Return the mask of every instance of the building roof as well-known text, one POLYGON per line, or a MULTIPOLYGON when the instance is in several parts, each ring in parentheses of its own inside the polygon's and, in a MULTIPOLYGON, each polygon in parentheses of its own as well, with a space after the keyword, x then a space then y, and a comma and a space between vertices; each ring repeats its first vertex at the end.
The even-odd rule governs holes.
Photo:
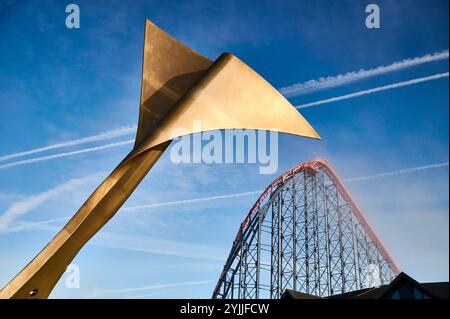
POLYGON ((281 299, 324 299, 321 297, 304 293, 295 290, 287 289, 286 289, 283 294, 282 293, 281 299))
POLYGON ((449 282, 433 282, 429 283, 422 283, 421 285, 427 289, 427 290, 432 291, 435 296, 439 299, 449 299, 449 290, 450 292, 449 282))
MULTIPOLYGON (((324 298, 331 299, 387 299, 391 297, 393 293, 401 289, 406 285, 416 289, 429 299, 449 299, 449 282, 419 283, 405 273, 401 272, 390 284, 377 287, 363 289, 330 296, 324 298)), ((281 298, 284 299, 318 299, 319 297, 288 289, 287 289, 281 298)))

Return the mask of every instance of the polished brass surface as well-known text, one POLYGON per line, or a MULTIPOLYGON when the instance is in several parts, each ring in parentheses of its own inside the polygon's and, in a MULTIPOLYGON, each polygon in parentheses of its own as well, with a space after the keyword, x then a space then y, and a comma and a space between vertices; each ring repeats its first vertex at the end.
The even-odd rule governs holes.
POLYGON ((181 135, 220 129, 254 129, 275 131, 314 138, 320 138, 309 124, 287 100, 265 80, 243 62, 231 54, 224 53, 214 62, 200 55, 171 37, 148 20, 146 20, 139 120, 134 148, 94 192, 72 218, 38 255, 10 282, 0 292, 0 298, 47 298, 69 264, 80 250, 115 214, 156 162, 173 139, 181 135), (201 130, 193 127, 193 121, 201 121, 201 130))

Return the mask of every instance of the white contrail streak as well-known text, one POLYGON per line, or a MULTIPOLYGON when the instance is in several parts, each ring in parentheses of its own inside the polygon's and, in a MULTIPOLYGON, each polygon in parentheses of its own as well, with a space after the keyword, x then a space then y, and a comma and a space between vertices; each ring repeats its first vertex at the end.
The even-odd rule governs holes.
POLYGON ((297 109, 301 109, 319 105, 340 101, 374 93, 403 87, 443 78, 449 77, 449 72, 445 72, 447 73, 442 73, 420 78, 418 78, 402 82, 393 83, 388 85, 383 86, 370 89, 357 92, 341 96, 331 98, 309 103, 296 106, 297 109))
POLYGON ((24 160, 17 161, 1 165, 0 166, 0 170, 21 165, 29 164, 39 162, 45 161, 53 159, 76 155, 106 149, 120 146, 134 143, 134 140, 127 140, 125 141, 119 142, 88 148, 69 152, 61 153, 45 156, 24 160))
MULTIPOLYGON (((449 72, 447 72, 401 82, 394 83, 387 85, 357 92, 341 96, 331 98, 309 103, 296 106, 297 109, 301 109, 335 102, 384 91, 403 87, 443 78, 449 77, 449 72)), ((53 154, 53 155, 39 157, 26 160, 22 160, 0 165, 0 170, 12 167, 59 158, 85 153, 119 146, 127 144, 132 144, 135 140, 128 140, 121 142, 113 143, 69 152, 53 154)), ((131 128, 123 128, 105 133, 78 140, 53 145, 46 147, 46 150, 53 148, 62 147, 81 144, 86 142, 79 142, 85 140, 94 141, 102 136, 102 139, 118 136, 114 134, 127 134, 131 133, 131 128), (118 133, 121 129, 122 133, 118 133)), ((20 156, 16 154, 29 154, 36 153, 38 149, 27 151, 28 152, 17 153, 1 157, 0 161, 8 157, 10 158, 20 156)))
MULTIPOLYGON (((97 174, 80 179, 70 180, 44 192, 26 198, 13 203, 4 214, 0 215, 0 230, 6 228, 15 218, 28 212, 34 209, 41 204, 71 189, 76 185, 80 185, 94 178, 98 178, 97 174)), ((184 204, 190 204, 225 199, 243 197, 252 195, 261 194, 264 190, 263 189, 253 191, 222 195, 175 201, 150 204, 144 205, 125 207, 121 210, 134 210, 145 209, 184 204)), ((394 176, 414 173, 427 170, 443 168, 449 166, 449 161, 438 163, 392 171, 369 175, 343 179, 344 183, 349 183, 376 179, 394 176)), ((36 225, 49 223, 53 221, 44 221, 36 222, 36 225)), ((30 223, 30 227, 34 226, 30 223)))
POLYGON ((395 62, 389 65, 376 67, 376 68, 366 70, 364 69, 334 76, 322 77, 317 80, 310 80, 303 83, 299 83, 278 89, 285 97, 292 97, 310 93, 325 89, 341 86, 353 82, 367 78, 388 73, 397 71, 422 64, 447 59, 449 58, 449 51, 446 50, 441 52, 437 52, 433 54, 429 54, 419 57, 406 59, 401 61, 395 62))
MULTIPOLYGON (((3 230, 0 226, 0 234, 4 233, 21 231, 29 229, 40 228, 44 229, 45 226, 49 225, 50 224, 61 222, 67 222, 70 218, 70 216, 67 216, 63 217, 57 218, 35 222, 21 221, 14 221, 13 225, 8 227, 4 229, 3 230)), ((55 226, 51 226, 46 228, 45 229, 50 229, 55 231, 55 232, 59 230, 55 226)))
MULTIPOLYGON (((71 180, 45 192, 23 199, 12 204, 3 215, 0 215, 0 233, 17 231, 32 228, 62 220, 69 219, 69 217, 64 217, 60 218, 35 222, 14 222, 19 225, 10 226, 11 222, 19 216, 24 214, 34 209, 45 201, 50 200, 60 194, 69 187, 76 183, 80 183, 80 180, 71 180)), ((194 199, 176 201, 135 206, 121 208, 124 210, 133 210, 146 209, 181 204, 189 204, 231 198, 243 197, 257 194, 261 194, 265 190, 261 190, 223 195, 206 197, 194 199)), ((357 177, 343 179, 343 182, 348 183, 371 180, 400 175, 409 174, 432 169, 444 168, 449 166, 449 161, 404 169, 357 177)), ((94 175, 87 178, 98 178, 94 175)))
MULTIPOLYGON (((98 173, 81 178, 72 179, 46 190, 46 191, 30 196, 21 199, 12 203, 0 216, 0 233, 8 230, 10 225, 19 217, 35 209, 44 203, 57 197, 59 197, 63 194, 78 191, 89 183, 97 180, 103 174, 98 173)), ((47 223, 48 221, 34 223, 37 225, 47 223)))
MULTIPOLYGON (((223 195, 206 197, 184 200, 151 204, 135 206, 125 207, 121 209, 126 210, 134 210, 145 209, 168 206, 183 204, 188 204, 232 198, 243 197, 258 194, 260 194, 265 190, 261 189, 261 190, 223 195)), ((450 166, 449 165, 449 162, 440 163, 410 168, 395 171, 385 172, 377 174, 344 179, 343 182, 350 183, 360 181, 369 180, 411 173, 432 169, 436 169, 450 166)))
POLYGON ((177 287, 188 286, 197 285, 208 284, 214 282, 213 280, 204 280, 202 281, 180 282, 178 283, 160 284, 148 286, 120 289, 115 289, 101 290, 96 293, 96 295, 100 294, 113 293, 111 294, 120 293, 124 293, 142 291, 161 289, 177 287))
MULTIPOLYGON (((312 80, 299 84, 294 84, 280 89, 280 92, 287 97, 290 97, 308 93, 323 89, 339 86, 369 77, 386 73, 400 70, 425 63, 447 59, 449 58, 449 50, 444 51, 419 57, 407 59, 387 65, 367 70, 363 69, 335 76, 330 76, 316 80, 312 80)), ((64 142, 20 152, 0 156, 0 161, 3 161, 15 158, 61 148, 95 142, 130 134, 135 132, 137 125, 131 125, 133 126, 123 127, 106 132, 70 141, 64 142)), ((306 104, 297 107, 300 108, 312 106, 341 100, 385 90, 395 88, 387 86, 370 90, 355 93, 340 97, 306 104)), ((1 169, 25 164, 29 162, 24 162, 23 164, 0 166, 1 169)), ((412 85, 413 83, 406 84, 408 81, 400 86, 412 85)), ((79 154, 74 152, 72 155, 79 154)), ((425 81, 425 80, 416 83, 425 81)))
POLYGON ((239 193, 224 195, 213 196, 184 200, 167 202, 144 205, 127 207, 122 208, 124 210, 134 210, 152 208, 177 205, 203 202, 216 200, 232 198, 243 197, 261 193, 263 190, 254 191, 239 193))
POLYGON ((33 149, 26 151, 0 156, 0 161, 3 161, 15 158, 34 154, 51 150, 72 146, 80 145, 88 143, 100 141, 112 138, 126 135, 134 133, 136 130, 136 124, 131 126, 123 127, 112 130, 95 135, 90 136, 70 141, 55 144, 33 149))
POLYGON ((395 171, 382 173, 373 175, 357 177, 345 179, 343 181, 347 183, 362 181, 377 179, 387 177, 400 175, 404 174, 413 173, 426 170, 447 167, 449 166, 449 162, 443 162, 445 163, 440 163, 422 166, 395 171))

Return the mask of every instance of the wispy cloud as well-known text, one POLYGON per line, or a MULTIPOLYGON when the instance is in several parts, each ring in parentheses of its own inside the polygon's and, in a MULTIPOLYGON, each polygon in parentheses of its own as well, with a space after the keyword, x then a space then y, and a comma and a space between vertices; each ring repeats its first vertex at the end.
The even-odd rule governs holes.
POLYGON ((69 220, 70 219, 69 215, 64 217, 56 218, 41 221, 33 222, 17 220, 12 223, 10 223, 8 227, 5 229, 0 229, 0 233, 6 233, 17 232, 29 229, 41 228, 48 227, 49 230, 53 230, 57 231, 58 229, 54 226, 49 226, 49 225, 60 222, 65 222, 69 220))
POLYGON ((406 81, 394 83, 387 85, 357 92, 340 96, 309 103, 304 104, 296 106, 297 109, 301 109, 335 102, 375 93, 388 90, 404 87, 429 81, 431 81, 443 78, 449 77, 449 72, 445 72, 447 73, 443 73, 435 74, 430 76, 418 78, 406 81))
MULTIPOLYGON (((132 292, 136 292, 149 291, 165 289, 170 288, 178 288, 186 286, 193 286, 200 285, 209 284, 214 282, 214 280, 204 280, 200 281, 193 281, 173 283, 167 283, 138 287, 129 288, 115 289, 100 289, 94 292, 93 294, 89 295, 89 298, 97 297, 105 295, 116 294, 124 294, 132 292)), ((147 296, 147 294, 145 295, 133 296, 128 298, 137 298, 147 296)))
POLYGON ((69 152, 59 153, 51 155, 45 156, 24 160, 16 161, 6 164, 0 165, 0 170, 9 168, 17 166, 35 163, 60 158, 91 152, 107 149, 134 143, 134 140, 120 141, 122 142, 111 143, 94 147, 87 148, 69 152))
POLYGON ((143 205, 124 207, 123 210, 135 210, 153 208, 169 206, 195 203, 211 201, 223 199, 242 197, 258 194, 264 190, 255 190, 257 191, 252 191, 225 195, 221 195, 206 197, 197 198, 184 200, 174 201, 159 203, 143 205))
MULTIPOLYGON (((344 74, 335 76, 330 76, 316 80, 310 80, 300 84, 294 84, 280 89, 280 92, 287 97, 309 93, 320 90, 344 85, 355 81, 374 76, 400 70, 425 63, 447 59, 449 58, 449 50, 425 55, 420 57, 410 58, 384 66, 366 70, 362 69, 358 71, 348 72, 344 74)), ((136 131, 136 125, 130 125, 94 135, 82 138, 50 145, 29 150, 0 156, 0 161, 4 161, 16 158, 62 148, 96 142, 131 134, 136 131)), ((338 101, 378 92, 434 80, 448 76, 448 72, 430 76, 392 84, 332 98, 309 103, 297 106, 298 109, 305 108, 338 101)), ((73 151, 60 153, 23 160, 16 161, 0 165, 0 170, 23 165, 86 153, 133 143, 133 140, 130 140, 73 151)))
MULTIPOLYGON (((1 225, 10 224, 15 218, 32 210, 44 202, 49 201, 58 196, 69 188, 73 190, 75 185, 79 185, 80 181, 84 183, 89 179, 94 177, 98 179, 97 174, 80 179, 70 180, 44 192, 26 198, 13 203, 9 207, 0 217, 0 232, 7 232, 26 230, 69 219, 69 217, 64 217, 53 219, 34 222, 17 221, 7 229, 1 225)), ((152 253, 162 253, 168 255, 174 255, 179 254, 180 250, 184 250, 184 248, 177 247, 177 249, 168 250, 166 245, 163 250, 159 245, 161 242, 155 248, 155 244, 141 246, 133 243, 141 243, 146 240, 142 238, 130 238, 125 235, 116 235, 104 235, 112 237, 104 242, 109 242, 111 246, 152 253)), ((131 211, 183 204, 191 204, 210 201, 233 198, 249 196, 262 193, 264 189, 252 191, 221 195, 182 200, 176 201, 156 203, 150 203, 145 205, 131 206, 122 208, 122 210, 131 211)), ((395 176, 415 173, 428 170, 445 168, 449 166, 449 162, 444 162, 379 173, 355 177, 345 178, 342 182, 349 183, 385 178, 395 176)), ((193 254, 186 254, 189 256, 204 257, 204 254, 198 254, 199 250, 196 248, 197 253, 193 254)), ((220 256, 212 256, 212 259, 220 259, 220 256)), ((108 244, 103 245, 108 247, 108 244)))
MULTIPOLYGON (((261 189, 259 190, 222 195, 213 196, 190 199, 175 201, 168 202, 154 203, 143 205, 124 207, 123 210, 127 211, 131 211, 143 209, 147 209, 168 206, 186 204, 191 204, 210 201, 233 198, 249 196, 262 193, 265 190, 261 189)), ((427 170, 443 168, 449 166, 449 162, 443 162, 439 163, 403 169, 375 174, 349 178, 343 179, 344 182, 349 183, 384 178, 394 176, 414 173, 427 170)))
POLYGON ((371 175, 344 179, 344 182, 349 183, 353 182, 364 181, 383 178, 388 177, 396 176, 405 174, 409 174, 427 170, 447 167, 449 166, 449 162, 442 162, 444 163, 440 163, 409 168, 395 171, 387 172, 371 175))
MULTIPOLYGON (((301 109, 335 102, 384 91, 408 86, 449 77, 449 72, 445 72, 425 77, 418 78, 406 81, 394 83, 387 85, 357 92, 340 96, 304 104, 296 106, 297 109, 301 109)), ((134 143, 134 140, 128 140, 126 141, 118 142, 69 152, 59 153, 51 155, 34 158, 26 160, 22 160, 0 165, 0 170, 17 166, 55 159, 101 150, 134 143)))
MULTIPOLYGON (((226 257, 226 250, 216 246, 163 239, 151 236, 101 231, 92 241, 92 245, 99 247, 135 252, 164 256, 194 259, 199 259, 217 261, 224 261, 226 257)), ((10 225, 5 229, 0 228, 0 233, 7 233, 23 231, 34 229, 55 232, 59 230, 55 223, 68 221, 70 217, 64 217, 35 222, 21 221, 11 221, 10 225)))
POLYGON ((26 156, 51 150, 80 145, 88 143, 96 142, 117 137, 131 134, 136 131, 136 125, 131 125, 133 126, 121 127, 113 130, 90 136, 82 138, 55 144, 50 145, 43 147, 33 149, 26 151, 14 153, 6 155, 0 156, 0 161, 10 160, 14 158, 26 156))
MULTIPOLYGON (((96 173, 82 178, 72 179, 40 193, 22 199, 14 202, 0 215, 0 232, 5 232, 17 218, 35 209, 42 204, 47 202, 65 193, 69 193, 74 192, 85 186, 88 182, 95 181, 100 177, 100 173, 96 173)), ((50 222, 48 221, 42 221, 27 226, 21 225, 24 227, 33 227, 37 224, 45 224, 50 222)), ((18 230, 24 229, 19 227, 18 230)), ((56 220, 52 220, 53 223, 56 220)))
POLYGON ((161 255, 181 257, 206 259, 223 261, 226 255, 226 251, 219 253, 221 250, 220 248, 207 245, 188 243, 169 240, 165 240, 147 236, 107 232, 102 232, 94 242, 95 245, 103 247, 148 253, 161 255))
POLYGON ((366 70, 362 69, 358 71, 347 72, 347 73, 334 76, 321 77, 317 80, 310 80, 303 83, 297 83, 279 89, 280 92, 287 97, 293 97, 318 91, 320 90, 332 88, 345 85, 356 81, 376 76, 401 70, 426 63, 447 59, 449 58, 449 51, 446 50, 441 52, 437 52, 433 54, 428 54, 420 57, 410 58, 387 65, 366 70))

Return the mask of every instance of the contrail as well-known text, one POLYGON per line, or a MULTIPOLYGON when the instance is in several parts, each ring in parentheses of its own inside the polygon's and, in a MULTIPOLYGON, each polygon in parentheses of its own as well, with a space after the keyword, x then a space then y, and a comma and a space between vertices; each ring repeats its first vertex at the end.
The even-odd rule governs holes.
POLYGON ((39 157, 26 160, 22 160, 0 165, 0 170, 8 168, 32 163, 45 161, 53 159, 59 158, 91 152, 106 149, 134 143, 134 140, 125 140, 127 141, 118 142, 89 148, 68 152, 39 157))
MULTIPOLYGON (((335 87, 366 78, 386 73, 400 70, 425 63, 447 59, 449 58, 449 50, 444 51, 419 57, 407 59, 384 66, 380 66, 372 69, 355 71, 335 76, 330 76, 316 80, 312 80, 299 84, 295 84, 279 89, 280 92, 287 97, 290 97, 313 92, 319 90, 335 87)), ((136 129, 136 124, 131 126, 123 127, 106 132, 70 141, 55 144, 26 151, 0 156, 0 161, 3 161, 15 158, 61 148, 89 143, 126 135, 134 133, 136 129)), ((336 100, 329 99, 321 101, 298 106, 300 108, 312 106, 320 104, 327 103, 362 95, 376 92, 393 88, 388 86, 374 89, 375 91, 368 90, 347 95, 342 97, 335 98, 336 100)), ((0 166, 0 169, 15 166, 15 164, 10 166, 0 166)), ((415 83, 400 85, 403 86, 415 83)))
POLYGON ((373 175, 357 177, 345 179, 343 181, 347 183, 362 181, 377 179, 387 177, 400 175, 404 174, 413 173, 426 170, 447 167, 449 166, 449 162, 442 162, 444 163, 440 163, 422 166, 411 168, 405 169, 389 172, 381 173, 373 175))
MULTIPOLYGON (((166 202, 144 205, 125 207, 121 210, 133 210, 146 209, 160 207, 177 205, 182 204, 188 204, 232 198, 243 197, 257 194, 261 194, 264 190, 262 189, 253 191, 238 193, 224 195, 205 197, 198 198, 178 201, 166 202)), ((449 165, 449 162, 440 163, 422 166, 387 172, 377 174, 344 179, 343 182, 350 183, 360 181, 369 180, 411 173, 432 169, 436 169, 450 166, 449 165)))
POLYGON ((321 90, 341 86, 353 82, 367 78, 388 73, 397 71, 422 64, 442 60, 449 58, 449 50, 444 50, 446 51, 437 52, 433 54, 429 54, 419 57, 411 58, 396 62, 389 65, 376 67, 376 68, 366 70, 364 69, 334 76, 322 77, 317 80, 310 80, 303 83, 299 83, 278 89, 285 97, 293 97, 314 92, 321 90))
POLYGON ((158 284, 149 286, 137 287, 133 288, 115 289, 101 290, 97 291, 94 295, 105 294, 110 293, 108 294, 123 293, 142 291, 170 288, 188 286, 197 285, 208 284, 214 282, 213 280, 204 280, 202 281, 194 281, 186 282, 172 283, 158 284))
MULTIPOLYGON (((2 229, 0 226, 0 234, 10 232, 15 232, 36 228, 63 221, 63 222, 67 222, 70 218, 70 216, 66 216, 62 217, 46 220, 36 222, 20 221, 14 221, 13 226, 7 226, 9 227, 2 229)), ((59 230, 58 228, 54 229, 55 232, 59 230)), ((49 228, 53 230, 54 227, 49 228)))
POLYGON ((416 84, 429 81, 435 80, 447 77, 449 77, 449 72, 445 72, 447 73, 442 73, 420 78, 418 78, 402 82, 393 83, 388 85, 383 86, 370 89, 357 92, 341 96, 335 97, 314 102, 300 105, 296 106, 297 109, 301 109, 319 105, 335 102, 365 95, 372 94, 377 92, 389 90, 416 84))
MULTIPOLYGON (((9 226, 15 218, 28 212, 34 209, 45 201, 50 200, 60 194, 62 189, 66 189, 69 183, 71 187, 74 183, 79 183, 80 180, 71 180, 45 192, 35 195, 13 203, 3 215, 0 215, 0 234, 2 231, 17 231, 25 228, 29 228, 70 218, 64 217, 56 219, 36 222, 27 222, 22 226, 10 228, 9 226)), ((215 196, 184 200, 127 207, 122 208, 122 210, 136 210, 175 205, 180 204, 189 204, 231 198, 243 197, 257 194, 261 194, 264 190, 262 189, 253 191, 215 196)), ((371 180, 393 176, 408 174, 427 170, 443 168, 449 166, 449 161, 438 163, 392 171, 375 174, 343 179, 343 182, 348 183, 371 180)), ((97 177, 96 174, 87 178, 97 177)))
MULTIPOLYGON (((103 173, 97 173, 81 178, 72 179, 46 190, 46 191, 21 199, 12 203, 0 216, 0 232, 4 232, 17 218, 35 209, 44 203, 65 193, 73 192, 80 189, 90 182, 97 180, 103 173)), ((42 222, 38 222, 38 224, 46 223, 49 221, 44 221, 42 222)))
POLYGON ((125 207, 121 210, 134 210, 160 207, 177 205, 182 204, 187 204, 194 203, 224 199, 232 198, 241 197, 257 194, 261 193, 263 190, 254 191, 239 193, 224 195, 222 195, 207 197, 198 198, 185 200, 175 201, 159 203, 145 205, 125 207))
POLYGON ((136 130, 136 124, 131 126, 124 127, 118 128, 113 130, 90 136, 70 141, 55 144, 33 149, 26 151, 0 156, 0 161, 3 161, 15 158, 47 151, 66 147, 84 144, 89 143, 126 135, 134 133, 136 130))

